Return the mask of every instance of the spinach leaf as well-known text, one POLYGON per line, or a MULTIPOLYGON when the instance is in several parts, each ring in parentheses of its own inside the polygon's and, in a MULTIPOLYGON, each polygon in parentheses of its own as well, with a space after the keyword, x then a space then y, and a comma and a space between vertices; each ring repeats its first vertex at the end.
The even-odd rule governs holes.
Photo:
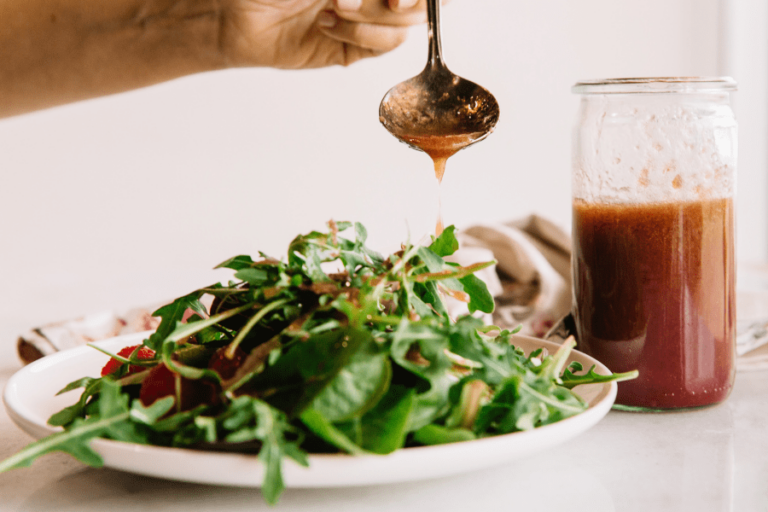
POLYGON ((377 404, 389 387, 392 371, 388 355, 384 353, 373 354, 368 351, 360 351, 353 356, 348 364, 341 368, 335 377, 313 400, 311 407, 321 413, 327 419, 332 422, 342 422, 364 414, 377 404))
POLYGON ((418 442, 425 445, 436 445, 473 440, 478 437, 472 431, 462 428, 449 428, 434 424, 429 424, 414 432, 414 439, 418 442))
POLYGON ((320 412, 313 409, 305 409, 302 413, 300 418, 304 425, 312 432, 316 435, 332 445, 347 453, 359 455, 366 454, 366 451, 354 442, 322 415, 320 412))
POLYGON ((414 400, 415 390, 394 385, 375 407, 363 416, 360 421, 362 443, 362 447, 369 452, 380 454, 387 454, 403 447, 409 429, 410 417, 414 407, 414 400))
POLYGON ((284 411, 291 417, 298 416, 336 377, 363 344, 371 339, 371 333, 364 330, 351 327, 319 334, 304 342, 295 343, 271 366, 256 376, 242 388, 242 392, 267 395, 265 400, 273 406, 284 411))

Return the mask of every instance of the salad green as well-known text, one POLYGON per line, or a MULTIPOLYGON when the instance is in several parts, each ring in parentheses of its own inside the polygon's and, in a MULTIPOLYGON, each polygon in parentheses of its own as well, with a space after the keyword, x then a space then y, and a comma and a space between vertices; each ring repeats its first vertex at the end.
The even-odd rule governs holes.
POLYGON ((63 451, 92 466, 103 465, 100 456, 88 445, 93 438, 176 447, 231 450, 256 454, 266 469, 261 491, 268 503, 276 503, 283 488, 281 464, 286 457, 308 466, 308 453, 386 454, 405 447, 457 442, 535 428, 578 414, 588 407, 571 389, 575 385, 635 378, 637 372, 605 376, 583 371, 578 363, 566 364, 573 342, 566 342, 555 354, 547 355, 540 350, 528 355, 511 344, 513 332, 485 324, 472 314, 451 320, 444 301, 446 295, 467 302, 470 312, 492 313, 495 304, 483 281, 473 274, 494 262, 463 266, 444 260, 459 248, 452 225, 427 246, 405 244, 399 252, 385 258, 365 245, 367 234, 362 224, 330 221, 328 232, 314 232, 294 238, 285 261, 267 257, 236 256, 218 265, 236 272, 228 285, 218 283, 195 291, 154 312, 162 321, 142 345, 113 356, 101 378, 84 377, 66 386, 61 392, 83 389, 80 400, 50 417, 49 423, 64 430, 37 441, 0 464, 0 472, 27 465, 48 452, 63 451), (214 299, 206 308, 206 295, 214 299))

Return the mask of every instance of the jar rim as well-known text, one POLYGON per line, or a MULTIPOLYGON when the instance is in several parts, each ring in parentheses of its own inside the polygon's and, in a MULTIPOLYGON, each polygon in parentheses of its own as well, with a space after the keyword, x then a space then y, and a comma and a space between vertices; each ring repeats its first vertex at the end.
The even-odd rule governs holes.
POLYGON ((571 89, 574 94, 626 94, 649 93, 694 93, 731 92, 737 90, 737 83, 732 77, 646 77, 582 80, 576 83, 571 89))

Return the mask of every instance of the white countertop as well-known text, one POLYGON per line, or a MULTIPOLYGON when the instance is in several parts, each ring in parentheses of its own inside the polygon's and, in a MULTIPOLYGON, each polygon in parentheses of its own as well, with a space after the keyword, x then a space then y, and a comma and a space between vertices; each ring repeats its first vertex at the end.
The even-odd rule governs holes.
MULTIPOLYGON (((404 484, 327 490, 286 490, 276 510, 291 511, 445 511, 474 509, 542 511, 648 511, 747 512, 768 510, 768 371, 739 373, 733 393, 725 404, 697 411, 659 414, 612 412, 594 428, 563 445, 516 463, 462 476, 404 484)), ((51 454, 39 460, 31 467, 0 474, 0 512, 105 512, 149 510, 215 512, 267 510, 258 490, 194 485, 137 476, 112 470, 88 468, 65 454, 51 454)), ((32 290, 27 297, 3 297, 0 306, 0 388, 21 365, 15 354, 16 334, 42 321, 65 318, 79 307, 94 311, 97 305, 86 300, 74 301, 65 293, 47 293, 45 302, 33 311, 21 312, 16 301, 31 303, 41 290, 32 290)), ((0 459, 6 458, 26 445, 31 439, 17 428, 2 408, 0 412, 0 459)), ((121 307, 147 303, 146 282, 127 280, 121 283, 123 293, 108 297, 121 307)), ((179 291, 178 285, 183 279, 171 279, 167 287, 179 291)), ((169 293, 173 291, 156 288, 152 292, 169 293)))

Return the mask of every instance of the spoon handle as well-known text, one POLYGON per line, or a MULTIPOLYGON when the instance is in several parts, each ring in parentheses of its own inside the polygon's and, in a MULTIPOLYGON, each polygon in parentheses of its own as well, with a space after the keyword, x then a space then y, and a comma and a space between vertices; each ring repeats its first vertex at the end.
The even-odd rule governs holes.
POLYGON ((428 28, 429 46, 428 63, 428 67, 435 68, 445 67, 442 56, 441 37, 440 14, 440 6, 441 0, 427 0, 428 28))

